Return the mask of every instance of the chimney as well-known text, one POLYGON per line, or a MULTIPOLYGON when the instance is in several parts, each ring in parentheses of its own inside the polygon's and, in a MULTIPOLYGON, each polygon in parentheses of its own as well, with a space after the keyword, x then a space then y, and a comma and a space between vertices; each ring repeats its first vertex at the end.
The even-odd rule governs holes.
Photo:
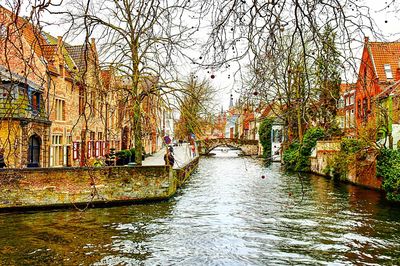
POLYGON ((59 72, 62 77, 65 77, 64 60, 62 50, 63 41, 62 40, 62 36, 57 36, 57 48, 56 55, 57 61, 56 59, 57 64, 58 62, 59 72))
POLYGON ((230 97, 230 101, 229 108, 232 108, 233 106, 233 96, 231 93, 230 97))
POLYGON ((364 37, 364 42, 367 43, 369 42, 369 37, 367 36, 364 37))
POLYGON ((57 45, 60 47, 62 44, 62 36, 57 36, 57 45))

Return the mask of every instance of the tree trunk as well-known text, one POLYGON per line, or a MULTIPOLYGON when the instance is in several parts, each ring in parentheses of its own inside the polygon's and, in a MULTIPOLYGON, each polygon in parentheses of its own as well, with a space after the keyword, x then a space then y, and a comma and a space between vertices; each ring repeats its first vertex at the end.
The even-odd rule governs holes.
POLYGON ((135 149, 135 161, 137 165, 142 165, 142 149, 143 151, 142 144, 142 135, 141 118, 140 116, 141 112, 141 108, 139 100, 135 100, 134 103, 134 129, 135 149))

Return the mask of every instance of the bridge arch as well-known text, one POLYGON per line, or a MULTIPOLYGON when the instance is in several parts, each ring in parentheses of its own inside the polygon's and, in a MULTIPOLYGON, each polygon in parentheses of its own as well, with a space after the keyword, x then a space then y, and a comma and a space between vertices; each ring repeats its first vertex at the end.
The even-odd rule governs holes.
POLYGON ((198 142, 198 146, 200 154, 205 155, 209 154, 212 150, 219 146, 224 146, 231 147, 236 149, 240 149, 244 155, 258 155, 258 140, 248 140, 229 138, 216 138, 214 139, 207 139, 199 141, 198 142))

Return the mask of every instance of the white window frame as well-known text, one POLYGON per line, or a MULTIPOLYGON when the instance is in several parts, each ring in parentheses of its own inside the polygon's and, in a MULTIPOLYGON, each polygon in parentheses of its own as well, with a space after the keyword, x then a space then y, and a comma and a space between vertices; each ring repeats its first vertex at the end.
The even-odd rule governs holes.
POLYGON ((391 69, 391 65, 389 64, 384 64, 384 68, 385 74, 387 79, 393 79, 393 74, 391 69))

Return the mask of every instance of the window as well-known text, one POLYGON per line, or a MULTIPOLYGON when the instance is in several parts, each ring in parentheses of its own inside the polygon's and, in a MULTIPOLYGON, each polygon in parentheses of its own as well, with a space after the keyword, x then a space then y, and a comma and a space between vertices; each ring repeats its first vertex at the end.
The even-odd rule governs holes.
POLYGON ((362 105, 363 111, 363 115, 364 121, 366 121, 368 112, 368 102, 367 98, 364 98, 363 101, 363 107, 362 105))
POLYGON ((393 77, 390 64, 385 64, 384 67, 385 72, 387 79, 393 79, 393 77))
POLYGON ((80 143, 78 142, 73 142, 73 160, 77 160, 79 159, 80 151, 80 143))
POLYGON ((353 128, 355 127, 355 119, 354 110, 351 110, 350 119, 350 127, 353 128))
POLYGON ((1 24, 0 25, 0 38, 6 38, 7 36, 7 27, 5 25, 1 24))
POLYGON ((344 128, 344 122, 345 118, 343 117, 339 117, 339 126, 340 128, 344 128))
POLYGON ((34 92, 32 92, 30 98, 30 105, 31 109, 34 113, 38 113, 40 111, 41 93, 40 93, 36 91, 34 92))
POLYGON ((338 107, 339 109, 344 107, 344 99, 342 95, 339 99, 338 103, 338 107))
POLYGON ((89 158, 91 158, 92 155, 94 150, 93 147, 93 145, 94 141, 88 141, 87 156, 89 158))
POLYGON ((96 141, 95 144, 95 155, 96 157, 103 156, 103 151, 102 147, 103 145, 103 141, 96 141))
POLYGON ((107 141, 103 141, 102 144, 102 149, 101 156, 104 156, 108 154, 109 152, 109 142, 107 141))
POLYGON ((349 99, 349 104, 352 105, 354 104, 355 100, 355 95, 354 94, 350 96, 349 99))
POLYGON ((56 120, 60 121, 64 121, 65 119, 65 101, 60 99, 56 99, 55 102, 56 116, 56 120))
POLYGON ((358 117, 362 117, 361 102, 360 98, 357 102, 357 113, 358 117))
POLYGON ((63 152, 62 139, 62 135, 52 135, 52 140, 50 152, 50 160, 51 166, 62 166, 63 164, 63 152))

